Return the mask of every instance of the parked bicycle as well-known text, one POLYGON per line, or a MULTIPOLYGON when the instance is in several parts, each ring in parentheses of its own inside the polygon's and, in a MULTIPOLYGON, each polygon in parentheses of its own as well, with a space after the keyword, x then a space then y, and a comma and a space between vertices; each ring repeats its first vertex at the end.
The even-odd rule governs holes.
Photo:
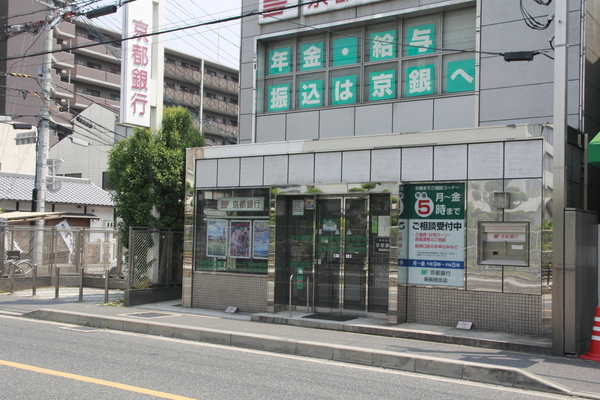
POLYGON ((14 268, 16 277, 21 277, 30 275, 33 271, 33 265, 30 260, 24 259, 22 260, 18 257, 20 256, 20 252, 7 251, 6 257, 2 266, 2 277, 10 277, 14 268), (13 253, 19 253, 17 254, 11 254, 13 253))

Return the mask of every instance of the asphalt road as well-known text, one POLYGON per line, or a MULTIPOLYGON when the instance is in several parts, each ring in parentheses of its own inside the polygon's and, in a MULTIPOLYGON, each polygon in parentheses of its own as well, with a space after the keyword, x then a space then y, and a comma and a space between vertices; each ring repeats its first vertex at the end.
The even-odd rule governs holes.
POLYGON ((0 316, 0 397, 12 399, 138 399, 159 398, 182 399, 357 399, 518 399, 561 398, 565 397, 448 379, 314 359, 120 332, 0 316))

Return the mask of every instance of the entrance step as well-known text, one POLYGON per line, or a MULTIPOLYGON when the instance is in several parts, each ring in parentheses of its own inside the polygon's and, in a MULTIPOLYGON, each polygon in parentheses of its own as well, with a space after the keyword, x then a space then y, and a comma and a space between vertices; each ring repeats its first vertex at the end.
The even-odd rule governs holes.
POLYGON ((362 334, 418 340, 493 349, 551 356, 552 339, 548 337, 499 332, 492 332, 473 329, 466 330, 443 326, 412 323, 406 323, 395 325, 389 325, 386 319, 367 317, 352 317, 353 319, 346 321, 340 321, 311 318, 311 314, 294 312, 290 318, 289 311, 278 313, 261 313, 250 316, 252 321, 259 322, 350 332, 362 334))

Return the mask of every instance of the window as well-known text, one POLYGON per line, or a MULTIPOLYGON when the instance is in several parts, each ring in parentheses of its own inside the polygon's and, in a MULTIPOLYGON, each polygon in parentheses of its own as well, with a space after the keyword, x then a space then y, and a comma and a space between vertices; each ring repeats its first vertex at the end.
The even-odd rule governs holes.
POLYGON ((237 77, 232 77, 234 76, 230 77, 231 81, 238 83, 239 82, 239 78, 237 77))
MULTIPOLYGON (((268 208, 269 198, 269 188, 255 188, 250 189, 208 190, 201 192, 197 192, 198 199, 195 203, 197 208, 197 215, 203 216, 196 227, 195 253, 197 257, 194 269, 198 271, 207 271, 227 273, 261 274, 266 276, 267 272, 269 233, 268 208)), ((217 140, 215 144, 223 144, 223 140, 217 140)))
POLYGON ((216 94, 208 92, 206 92, 205 97, 212 99, 216 99, 217 98, 216 94))
POLYGON ((102 189, 105 190, 112 190, 114 189, 112 185, 110 184, 108 172, 107 171, 103 171, 105 172, 102 172, 102 189))
POLYGON ((121 71, 120 68, 111 68, 111 73, 119 75, 121 75, 121 71))
POLYGON ((238 100, 233 98, 230 98, 229 101, 230 104, 234 104, 236 105, 238 104, 238 100))
POLYGON ((120 101, 120 95, 116 94, 110 94, 110 99, 114 101, 120 101))
POLYGON ((89 89, 86 89, 86 93, 89 95, 93 96, 100 97, 100 91, 91 89, 87 88, 89 89))
POLYGON ((257 93, 256 103, 258 112, 264 113, 353 104, 365 104, 381 101, 388 102, 403 98, 434 96, 475 90, 476 72, 474 51, 476 44, 476 20, 475 7, 438 13, 409 18, 396 17, 367 22, 362 26, 346 29, 342 26, 325 33, 259 42, 257 93))
POLYGON ((87 61, 87 67, 95 69, 100 70, 102 69, 100 64, 95 63, 87 61))
POLYGON ((208 75, 213 76, 217 76, 217 73, 215 71, 209 70, 207 68, 206 73, 208 75))

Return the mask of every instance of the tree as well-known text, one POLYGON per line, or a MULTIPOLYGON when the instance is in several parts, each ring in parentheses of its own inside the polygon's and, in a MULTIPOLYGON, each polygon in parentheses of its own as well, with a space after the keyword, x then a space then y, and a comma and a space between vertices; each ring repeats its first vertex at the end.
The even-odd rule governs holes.
POLYGON ((148 129, 135 129, 133 135, 117 143, 110 151, 108 161, 108 177, 113 190, 113 198, 116 209, 116 215, 121 220, 117 223, 124 245, 128 247, 128 233, 131 226, 183 229, 184 215, 185 177, 185 166, 186 148, 205 146, 204 136, 195 125, 192 116, 189 111, 182 107, 164 107, 162 127, 158 132, 153 133, 148 129))

